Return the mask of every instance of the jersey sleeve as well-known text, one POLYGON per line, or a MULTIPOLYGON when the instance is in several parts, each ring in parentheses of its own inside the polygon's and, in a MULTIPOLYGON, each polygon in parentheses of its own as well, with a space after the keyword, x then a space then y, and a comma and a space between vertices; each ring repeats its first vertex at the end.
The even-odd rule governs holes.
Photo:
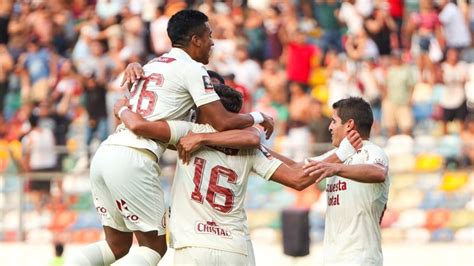
POLYGON ((186 135, 191 131, 193 127, 193 123, 184 121, 167 121, 168 124, 170 129, 170 139, 169 143, 175 145, 177 144, 181 137, 185 136, 186 135))
POLYGON ((192 97, 194 102, 198 107, 208 103, 220 100, 219 96, 217 95, 211 82, 211 80, 204 67, 198 67, 198 65, 192 65, 187 68, 184 73, 185 85, 192 97))
POLYGON ((254 158, 253 162, 253 166, 252 170, 256 173, 268 181, 277 169, 282 163, 281 161, 275 158, 262 146, 258 149, 256 149, 254 158))

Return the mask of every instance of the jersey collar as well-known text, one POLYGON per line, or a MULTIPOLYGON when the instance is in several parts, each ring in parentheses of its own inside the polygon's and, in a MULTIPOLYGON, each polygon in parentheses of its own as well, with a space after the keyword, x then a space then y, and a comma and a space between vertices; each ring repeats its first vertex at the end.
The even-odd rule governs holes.
POLYGON ((179 57, 181 59, 189 60, 194 61, 196 61, 195 60, 191 58, 189 54, 186 53, 183 49, 175 47, 172 47, 169 53, 174 56, 179 57))

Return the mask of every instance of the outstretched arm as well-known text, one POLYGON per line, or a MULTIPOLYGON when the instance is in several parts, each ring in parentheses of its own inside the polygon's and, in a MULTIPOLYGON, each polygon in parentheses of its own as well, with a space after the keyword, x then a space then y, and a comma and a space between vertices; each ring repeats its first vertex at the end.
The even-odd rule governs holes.
MULTIPOLYGON (((302 166, 307 163, 311 161, 322 161, 330 163, 342 163, 342 160, 338 157, 338 153, 333 153, 329 155, 327 153, 320 156, 308 159, 304 162, 297 162, 266 147, 265 147, 268 152, 274 157, 278 159, 283 162, 289 166, 295 167, 302 166)), ((340 147, 339 150, 344 149, 350 148, 353 150, 348 152, 352 154, 357 150, 362 147, 362 140, 359 133, 355 130, 352 130, 347 136, 347 142, 345 142, 345 145, 349 145, 352 147, 340 147)))
POLYGON ((329 163, 317 161, 312 161, 306 166, 310 176, 317 177, 316 182, 319 182, 325 178, 336 175, 353 180, 358 182, 367 183, 380 183, 385 181, 386 171, 387 173, 387 168, 380 164, 362 164, 352 165, 329 163))
POLYGON ((315 182, 317 178, 316 176, 311 176, 306 174, 301 166, 289 166, 283 163, 279 167, 271 177, 270 180, 281 184, 285 186, 290 187, 299 191, 303 190, 315 182))

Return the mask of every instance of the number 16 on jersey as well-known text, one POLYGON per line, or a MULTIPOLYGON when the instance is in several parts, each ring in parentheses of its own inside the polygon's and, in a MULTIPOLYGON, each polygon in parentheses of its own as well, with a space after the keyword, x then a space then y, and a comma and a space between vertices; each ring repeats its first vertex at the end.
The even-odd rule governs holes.
POLYGON ((203 195, 201 192, 201 186, 204 180, 208 182, 208 187, 205 199, 214 209, 220 212, 227 213, 232 210, 234 203, 234 192, 229 188, 218 185, 220 177, 225 178, 228 183, 235 184, 238 176, 233 170, 219 165, 215 166, 211 169, 210 177, 204 176, 204 170, 206 166, 206 160, 198 157, 196 157, 194 161, 195 169, 193 182, 195 186, 194 190, 191 194, 191 199, 199 203, 203 204, 204 200, 203 195), (216 202, 216 195, 221 195, 224 199, 224 204, 220 204, 216 202))

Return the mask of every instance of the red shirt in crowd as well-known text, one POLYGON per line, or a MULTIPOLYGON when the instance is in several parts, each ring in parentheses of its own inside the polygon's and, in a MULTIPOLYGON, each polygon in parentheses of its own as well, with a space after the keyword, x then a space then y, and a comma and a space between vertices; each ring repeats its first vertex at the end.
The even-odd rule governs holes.
POLYGON ((309 79, 311 68, 311 61, 313 56, 316 55, 317 50, 313 45, 305 43, 298 43, 292 42, 288 44, 287 70, 287 74, 288 80, 302 83, 307 84, 309 79))

